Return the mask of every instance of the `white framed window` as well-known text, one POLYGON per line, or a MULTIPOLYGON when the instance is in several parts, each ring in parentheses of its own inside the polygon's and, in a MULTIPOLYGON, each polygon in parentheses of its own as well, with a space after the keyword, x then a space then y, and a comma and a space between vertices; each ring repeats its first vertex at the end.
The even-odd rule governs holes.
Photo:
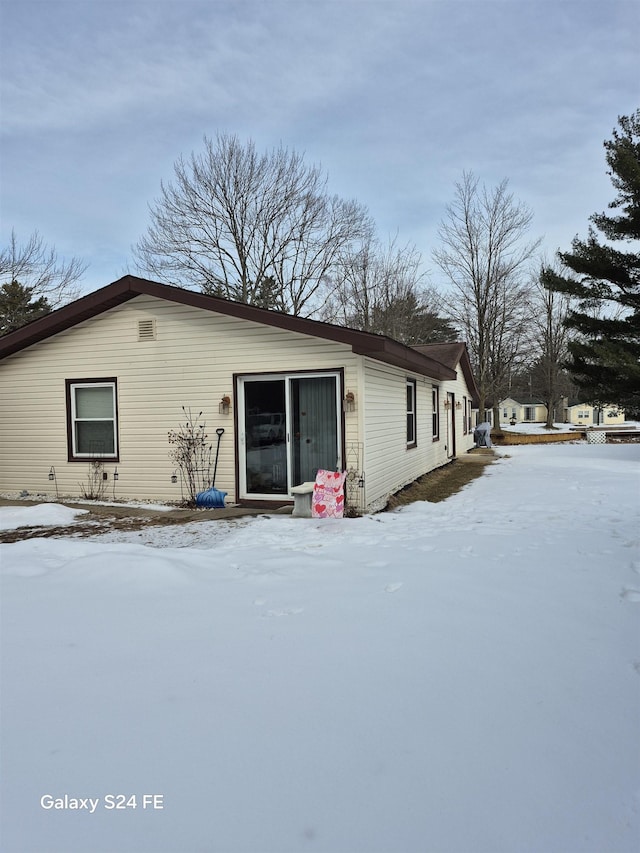
POLYGON ((105 459, 118 460, 117 387, 116 378, 103 379, 66 380, 68 440, 68 461, 85 461, 89 459, 105 459))
POLYGON ((439 386, 432 386, 432 436, 434 441, 439 440, 439 425, 440 421, 439 414, 439 386))
POLYGON ((416 401, 416 379, 406 379, 406 435, 407 447, 415 447, 417 443, 416 401))

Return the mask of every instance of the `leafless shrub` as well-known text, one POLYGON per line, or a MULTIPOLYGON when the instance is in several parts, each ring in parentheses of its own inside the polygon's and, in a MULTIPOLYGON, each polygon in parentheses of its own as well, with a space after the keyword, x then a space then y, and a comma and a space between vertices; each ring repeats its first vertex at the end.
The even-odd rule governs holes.
POLYGON ((178 430, 169 430, 168 435, 168 441, 172 446, 168 456, 176 465, 180 472, 183 493, 191 504, 195 505, 198 493, 210 488, 212 479, 211 471, 212 467, 212 445, 208 440, 205 421, 201 421, 202 411, 194 417, 190 409, 183 408, 185 422, 179 425, 178 430))

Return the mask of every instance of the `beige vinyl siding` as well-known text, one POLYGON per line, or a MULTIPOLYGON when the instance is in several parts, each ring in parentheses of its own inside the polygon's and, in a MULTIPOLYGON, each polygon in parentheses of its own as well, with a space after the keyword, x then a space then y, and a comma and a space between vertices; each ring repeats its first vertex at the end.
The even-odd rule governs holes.
POLYGON ((467 405, 472 406, 471 395, 464 379, 462 371, 459 364, 456 369, 458 379, 442 383, 441 389, 441 441, 447 437, 443 432, 443 426, 449 415, 442 409, 444 402, 443 393, 454 392, 454 405, 461 404, 460 409, 455 408, 456 452, 456 456, 460 456, 472 449, 475 445, 473 437, 473 425, 465 435, 464 426, 464 412, 463 397, 467 398, 467 405))
MULTIPOLYGON (((358 357, 345 345, 149 297, 143 295, 4 359, 0 364, 0 397, 2 408, 0 431, 0 492, 56 493, 46 474, 54 465, 61 495, 80 495, 79 483, 85 481, 88 465, 82 462, 67 463, 67 419, 64 380, 117 378, 120 461, 104 463, 109 476, 105 497, 113 496, 112 472, 117 464, 119 476, 114 495, 125 499, 180 500, 180 486, 169 482, 173 468, 166 434, 183 420, 182 405, 202 414, 215 449, 215 428, 224 427, 215 486, 229 493, 228 501, 235 501, 234 374, 314 370, 344 370, 345 386, 358 391, 358 357), (155 320, 155 340, 138 341, 138 320, 155 320), (218 414, 218 403, 225 393, 233 398, 230 415, 218 414)), ((345 416, 346 442, 358 440, 357 416, 345 416)))
POLYGON ((364 438, 366 466, 366 499, 368 506, 385 502, 388 496, 414 480, 424 472, 438 465, 437 452, 431 437, 431 382, 424 377, 365 358, 365 427, 364 438), (408 448, 406 440, 406 378, 416 379, 416 446, 408 448))
MULTIPOLYGON (((406 372, 402 369, 365 359, 365 401, 364 430, 366 482, 366 502, 368 506, 383 506, 389 496, 424 474, 449 462, 446 445, 451 436, 447 424, 450 416, 443 406, 449 391, 454 393, 456 402, 462 403, 463 397, 471 398, 461 370, 457 370, 458 379, 438 383, 426 377, 406 372), (416 406, 417 442, 415 447, 407 447, 406 438, 406 378, 416 379, 416 406), (440 439, 434 442, 432 431, 432 388, 434 384, 439 387, 440 419, 440 439)), ((456 455, 463 454, 474 446, 472 431, 465 434, 463 424, 464 408, 455 411, 456 455)))
POLYGON ((602 426, 610 426, 623 424, 625 420, 625 412, 614 407, 605 407, 602 412, 591 405, 587 404, 576 404, 576 405, 564 408, 565 422, 575 425, 592 425, 597 424, 599 414, 602 426))

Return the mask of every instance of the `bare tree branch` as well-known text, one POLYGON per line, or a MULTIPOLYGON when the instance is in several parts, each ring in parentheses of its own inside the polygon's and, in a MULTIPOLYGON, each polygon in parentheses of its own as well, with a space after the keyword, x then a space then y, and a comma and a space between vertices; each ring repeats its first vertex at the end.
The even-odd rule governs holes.
POLYGON ((484 419, 485 403, 492 397, 495 406, 507 383, 509 374, 523 347, 528 319, 527 286, 522 279, 541 241, 523 242, 532 222, 532 213, 526 205, 516 201, 508 191, 508 181, 504 180, 490 192, 471 172, 464 172, 461 181, 456 184, 454 202, 448 206, 438 233, 443 246, 433 253, 434 260, 449 280, 454 294, 447 313, 465 336, 476 372, 480 396, 480 418, 484 419))
POLYGON ((0 284, 18 283, 31 292, 32 299, 44 298, 52 309, 77 297, 78 292, 75 286, 89 265, 74 257, 68 261, 59 260, 55 247, 48 248, 36 229, 25 244, 20 245, 15 232, 12 230, 9 245, 3 248, 0 254, 0 284))
POLYGON ((371 229, 358 246, 340 253, 329 295, 325 303, 323 318, 351 327, 386 335, 410 345, 454 339, 456 335, 455 329, 439 315, 440 305, 435 291, 424 284, 424 273, 421 269, 421 257, 414 245, 397 246, 397 237, 389 240, 386 246, 381 245, 371 229))
POLYGON ((243 146, 236 136, 218 135, 215 140, 204 139, 204 152, 176 162, 174 183, 161 185, 161 195, 150 209, 151 225, 133 250, 139 270, 158 278, 237 300, 299 315, 313 313, 324 278, 331 272, 341 251, 353 241, 359 239, 370 225, 367 210, 355 201, 346 201, 327 194, 327 180, 318 166, 305 166, 302 155, 281 147, 268 153, 258 154, 252 141, 243 146))

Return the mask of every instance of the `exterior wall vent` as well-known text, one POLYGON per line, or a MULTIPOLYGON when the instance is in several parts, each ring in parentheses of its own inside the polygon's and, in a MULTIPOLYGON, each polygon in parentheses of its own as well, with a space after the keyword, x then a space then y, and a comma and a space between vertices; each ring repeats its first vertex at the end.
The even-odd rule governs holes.
POLYGON ((156 328, 154 319, 150 319, 146 320, 138 320, 138 341, 148 341, 156 339, 156 328))

